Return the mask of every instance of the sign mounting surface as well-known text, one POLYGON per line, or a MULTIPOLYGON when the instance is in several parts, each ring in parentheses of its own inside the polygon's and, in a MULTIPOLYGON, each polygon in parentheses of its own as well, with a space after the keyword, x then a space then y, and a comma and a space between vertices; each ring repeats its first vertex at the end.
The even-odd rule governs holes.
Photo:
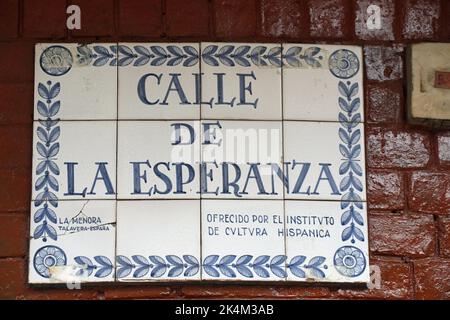
POLYGON ((84 45, 70 44, 37 44, 36 49, 35 76, 35 97, 29 283, 201 280, 356 282, 368 282, 369 276, 366 200, 363 91, 361 49, 355 46, 300 44, 210 43, 101 43, 84 45))

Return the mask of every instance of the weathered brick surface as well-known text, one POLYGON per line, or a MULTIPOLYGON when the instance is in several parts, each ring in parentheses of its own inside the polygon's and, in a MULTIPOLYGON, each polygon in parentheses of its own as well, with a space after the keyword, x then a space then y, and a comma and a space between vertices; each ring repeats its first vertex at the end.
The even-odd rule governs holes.
POLYGON ((27 82, 32 83, 34 72, 34 46, 32 43, 16 42, 5 42, 0 44, 0 82, 10 83, 27 82))
POLYGON ((405 214, 400 216, 385 214, 371 215, 369 223, 370 249, 374 254, 395 256, 424 257, 434 255, 436 246, 436 234, 437 234, 433 217, 429 216, 405 214))
POLYGON ((26 124, 30 127, 33 117, 33 85, 30 83, 0 83, 0 96, 2 97, 0 100, 0 125, 7 125, 26 124))
POLYGON ((346 23, 350 14, 352 14, 348 5, 350 1, 344 0, 315 0, 308 2, 310 15, 310 28, 312 37, 332 39, 350 38, 349 27, 346 23))
POLYGON ((410 264, 397 260, 382 258, 371 259, 371 265, 379 267, 381 279, 379 288, 375 287, 368 289, 340 289, 333 293, 333 298, 348 299, 405 299, 412 298, 413 294, 413 287, 411 267, 410 264))
POLYGON ((67 35, 66 24, 66 1, 58 0, 41 0, 37 1, 33 0, 23 0, 23 36, 31 38, 37 38, 56 39, 65 37, 67 35))
POLYGON ((442 216, 440 217, 439 218, 439 250, 441 255, 446 258, 450 258, 450 216, 442 216))
POLYGON ((404 106, 403 87, 401 81, 396 81, 387 85, 376 84, 372 83, 368 84, 366 88, 367 92, 367 121, 375 123, 386 124, 391 123, 395 124, 403 122, 404 112, 403 104, 404 106))
POLYGON ((231 38, 250 37, 256 35, 257 18, 256 10, 257 8, 256 1, 254 0, 243 1, 239 0, 213 0, 214 10, 214 15, 215 33, 218 37, 222 38, 226 37, 231 38))
POLYGON ((304 0, 195 0, 100 0, 96 1, 78 0, 70 2, 63 0, 1 0, 0 5, 0 273, 0 299, 65 299, 226 298, 273 298, 304 299, 312 298, 355 299, 450 299, 450 219, 450 133, 406 124, 405 98, 407 94, 405 48, 411 41, 450 41, 450 2, 435 0, 304 0), (362 286, 341 287, 310 284, 257 285, 235 284, 149 284, 131 285, 122 283, 111 286, 88 286, 79 291, 62 288, 32 287, 27 285, 28 230, 31 188, 32 114, 33 110, 34 46, 36 42, 96 41, 132 40, 162 42, 175 41, 219 41, 234 42, 247 41, 316 43, 320 42, 351 43, 364 47, 366 140, 368 203, 370 217, 368 223, 371 264, 381 267, 381 288, 366 289, 362 286), (66 31, 66 5, 80 4, 82 12, 82 30, 66 31), (366 30, 367 8, 372 3, 382 8, 382 29, 366 30))
POLYGON ((98 299, 99 295, 96 290, 88 288, 82 288, 78 290, 72 290, 65 288, 50 288, 30 287, 25 283, 27 282, 26 277, 26 263, 24 259, 18 258, 10 258, 6 259, 0 259, 0 299, 5 299, 12 300, 16 299, 39 300, 53 300, 57 299, 66 300, 76 299, 89 300, 98 299))
POLYGON ((308 14, 304 5, 302 2, 295 0, 262 0, 261 3, 262 8, 261 12, 262 35, 266 36, 273 37, 307 38, 308 22, 307 20, 308 14))
POLYGON ((208 35, 209 29, 208 0, 166 0, 166 19, 167 27, 166 31, 169 36, 204 36, 208 35), (186 28, 186 24, 191 27, 186 28))
POLYGON ((440 164, 444 166, 450 166, 450 132, 444 132, 437 135, 437 145, 438 159, 440 164))
POLYGON ((0 126, 0 150, 2 150, 2 154, 0 168, 9 168, 20 167, 31 168, 31 150, 32 132, 30 126, 0 126))
POLYGON ((412 210, 419 212, 438 214, 450 214, 450 173, 446 172, 439 172, 419 171, 411 174, 410 183, 409 205, 412 210))
POLYGON ((14 213, 12 214, 0 214, 0 257, 20 257, 26 255, 26 249, 28 245, 28 239, 26 236, 28 232, 28 219, 26 214, 22 213, 14 213))
POLYGON ((129 298, 134 299, 164 299, 172 297, 176 294, 176 290, 168 286, 151 284, 151 286, 146 286, 138 285, 116 288, 107 288, 105 291, 105 299, 125 299, 129 298))
POLYGON ((210 298, 219 299, 229 299, 243 297, 249 297, 262 299, 269 298, 292 298, 296 299, 315 298, 326 297, 330 295, 330 289, 320 285, 313 287, 285 286, 276 286, 272 285, 268 286, 256 285, 228 285, 224 286, 202 285, 200 286, 183 286, 181 290, 182 296, 186 298, 195 298, 206 299, 210 298))
POLYGON ((443 299, 447 300, 450 299, 450 273, 447 271, 450 270, 450 260, 439 258, 429 258, 415 261, 414 264, 415 288, 415 299, 443 299))
POLYGON ((161 36, 163 31, 162 20, 162 9, 160 0, 119 0, 119 11, 118 15, 119 33, 122 35, 134 36, 157 37, 161 36))
POLYGON ((31 169, 13 168, 15 169, 0 169, 0 185, 3 186, 0 190, 0 212, 28 212, 30 207, 31 191, 31 169))
POLYGON ((368 130, 367 147, 367 155, 369 168, 422 168, 428 165, 431 155, 431 144, 429 135, 423 132, 387 129, 379 127, 375 127, 368 130))
POLYGON ((77 30, 71 30, 71 34, 75 36, 108 36, 113 35, 115 31, 114 26, 114 0, 76 0, 69 3, 80 7, 82 24, 81 29, 77 30))
POLYGON ((367 79, 381 82, 391 80, 397 80, 403 78, 403 57, 404 47, 401 45, 396 45, 391 47, 377 46, 364 46, 364 56, 367 79))
POLYGON ((440 5, 440 1, 432 0, 405 0, 403 6, 403 12, 404 22, 402 32, 405 39, 423 40, 432 39, 436 36, 439 26, 439 19, 441 10, 440 5))
POLYGON ((2 0, 0 3, 0 12, 8 12, 2 15, 2 20, 0 26, 0 40, 4 39, 8 39, 17 37, 19 29, 19 0, 2 0))
POLYGON ((395 16, 395 0, 356 0, 356 8, 355 31, 358 38, 364 40, 379 40, 390 41, 395 40, 395 32, 394 28, 395 16), (373 5, 380 6, 381 24, 379 29, 370 29, 366 26, 368 20, 372 21, 375 13, 371 9, 369 14, 368 12, 368 8, 373 5))
POLYGON ((368 199, 369 209, 400 210, 404 209, 405 203, 404 180, 402 172, 389 171, 371 170, 367 177, 368 199))

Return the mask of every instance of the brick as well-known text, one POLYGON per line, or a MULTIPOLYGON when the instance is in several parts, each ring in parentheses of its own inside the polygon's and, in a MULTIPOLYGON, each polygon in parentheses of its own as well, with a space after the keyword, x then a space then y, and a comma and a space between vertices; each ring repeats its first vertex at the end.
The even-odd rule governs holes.
POLYGON ((367 111, 368 122, 377 123, 398 123, 402 122, 403 112, 403 104, 404 100, 403 95, 403 87, 401 82, 397 81, 395 83, 387 85, 375 84, 368 84, 367 87, 367 111))
POLYGON ((119 0, 119 31, 121 35, 153 37, 157 37, 161 36, 163 28, 162 27, 162 9, 160 0, 119 0))
POLYGON ((441 216, 438 221, 439 223, 439 249, 441 257, 450 258, 450 217, 446 216, 441 216))
POLYGON ((371 258, 371 265, 380 267, 381 280, 381 288, 373 288, 369 289, 365 288, 357 289, 340 289, 333 293, 333 298, 350 299, 407 299, 412 297, 413 291, 411 272, 411 268, 409 264, 401 261, 392 260, 388 260, 388 258, 371 258))
POLYGON ((28 220, 24 214, 0 214, 0 257, 19 257, 25 255, 28 243, 26 235, 28 234, 28 220))
POLYGON ((310 31, 311 37, 334 39, 351 38, 351 34, 349 30, 349 26, 345 22, 351 20, 347 18, 351 15, 351 7, 348 0, 311 0, 308 2, 310 17, 310 31))
POLYGON ((391 41, 395 40, 394 22, 395 18, 395 4, 394 0, 356 0, 356 7, 355 32, 358 38, 364 40, 372 40, 391 41), (372 5, 380 6, 381 28, 377 29, 369 29, 367 26, 367 21, 373 14, 373 12, 368 13, 368 8, 372 5))
POLYGON ((403 5, 404 22, 402 32, 404 38, 411 40, 419 40, 432 39, 436 36, 438 29, 438 22, 440 15, 440 5, 439 1, 433 0, 406 0, 403 5))
POLYGON ((429 136, 427 134, 415 131, 395 130, 376 127, 367 130, 367 156, 369 168, 421 168, 426 166, 429 162, 431 149, 429 136))
POLYGON ((0 129, 0 168, 7 168, 20 167, 31 168, 32 134, 30 126, 1 126, 0 129))
POLYGON ((369 172, 367 179, 368 197, 368 205, 370 209, 396 210, 400 210, 404 209, 405 204, 404 181, 401 173, 393 171, 386 171, 374 170, 369 172))
POLYGON ((242 298, 242 297, 263 298, 305 298, 324 297, 330 294, 328 288, 320 287, 308 288, 310 287, 286 286, 260 286, 262 285, 248 286, 235 285, 225 286, 199 285, 188 285, 181 288, 181 293, 184 298, 196 298, 205 299, 210 298, 219 299, 242 298))
POLYGON ((158 299, 166 299, 171 297, 173 298, 177 291, 167 286, 154 285, 150 287, 132 286, 122 287, 118 286, 115 288, 106 288, 105 293, 105 299, 109 300, 110 299, 149 299, 153 298, 158 299))
POLYGON ((437 148, 438 154, 439 164, 443 166, 450 166, 450 132, 442 132, 444 133, 439 133, 437 136, 437 148))
POLYGON ((227 37, 231 38, 250 37, 255 35, 256 31, 256 0, 249 0, 245 1, 239 0, 214 0, 214 12, 215 34, 219 37, 225 38, 227 37))
POLYGON ((418 212, 437 214, 450 214, 450 174, 447 172, 438 172, 418 171, 411 174, 409 196, 408 202, 411 209, 418 212))
POLYGON ((431 256, 434 254, 436 245, 436 230, 434 224, 434 220, 432 216, 412 215, 407 215, 398 216, 386 215, 371 215, 369 225, 370 249, 374 254, 414 257, 412 258, 431 256))
POLYGON ((16 38, 18 34, 19 20, 19 0, 2 0, 0 3, 0 13, 2 13, 2 17, 0 27, 0 39, 7 39, 16 38))
POLYGON ((47 38, 51 39, 56 38, 63 38, 66 34, 66 1, 62 0, 41 0, 37 1, 33 0, 24 0, 23 9, 23 34, 25 37, 40 38, 47 38))
POLYGON ((8 125, 17 124, 26 124, 30 125, 32 123, 33 115, 33 84, 11 83, 0 83, 0 95, 3 99, 0 99, 0 125, 10 124, 8 125))
POLYGON ((448 23, 450 19, 450 2, 446 1, 442 1, 442 11, 441 20, 441 24, 442 30, 441 35, 442 33, 443 40, 449 41, 450 39, 450 23, 448 23), (442 23, 444 22, 448 22, 446 23, 442 23))
POLYGON ((5 43, 0 43, 0 82, 16 83, 19 82, 27 82, 32 83, 33 79, 34 61, 34 44, 30 43, 17 43, 19 42, 12 43, 9 42, 5 43))
POLYGON ((261 13, 262 35, 270 37, 304 38, 307 33, 307 13, 304 9, 302 3, 296 0, 262 0, 261 5, 261 13))
POLYGON ((23 296, 25 289, 25 282, 24 275, 25 277, 24 260, 22 259, 0 259, 0 299, 6 299, 10 300, 19 298, 23 296))
POLYGON ((403 78, 403 63, 402 56, 404 49, 402 45, 395 45, 391 47, 375 46, 364 46, 364 55, 367 78, 369 80, 380 81, 397 80, 403 78))
POLYGON ((450 260, 448 260, 437 258, 429 258, 415 261, 414 264, 415 286, 415 299, 443 299, 447 300, 450 299, 450 273, 447 271, 450 270, 450 260))
POLYGON ((204 36, 209 34, 209 27, 208 0, 166 0, 166 24, 167 26, 166 31, 169 36, 204 36))
MULTIPOLYGON (((325 298, 330 297, 331 293, 329 287, 323 287, 318 284, 313 284, 310 286, 300 286, 296 285, 282 286, 273 286, 271 289, 272 294, 272 298, 289 299, 310 299, 325 298)), ((267 298, 271 298, 269 295, 267 298)))
POLYGON ((28 280, 26 278, 27 273, 25 260, 18 258, 0 259, 0 299, 9 299, 7 300, 18 299, 47 300, 81 300, 79 299, 87 300, 98 299, 98 292, 92 289, 88 289, 70 290, 66 288, 51 288, 29 287, 27 284, 28 280))
POLYGON ((75 0, 70 2, 70 4, 77 5, 81 8, 81 29, 77 30, 70 30, 71 34, 75 36, 109 36, 114 34, 114 0, 75 0))
POLYGON ((0 185, 2 186, 0 189, 0 212, 29 212, 30 207, 31 181, 31 169, 0 169, 0 185))

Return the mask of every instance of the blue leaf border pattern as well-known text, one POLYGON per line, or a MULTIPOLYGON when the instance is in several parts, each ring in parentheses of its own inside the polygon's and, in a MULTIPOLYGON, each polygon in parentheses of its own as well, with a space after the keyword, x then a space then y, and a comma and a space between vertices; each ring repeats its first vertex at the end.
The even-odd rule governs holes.
MULTIPOLYGON (((192 45, 187 44, 182 46, 169 44, 163 45, 139 45, 112 44, 110 45, 79 45, 76 49, 76 62, 81 65, 91 65, 96 67, 109 66, 132 66, 136 67, 147 66, 178 66, 191 67, 197 65, 201 59, 206 64, 214 67, 221 66, 232 67, 236 66, 247 67, 253 66, 264 67, 281 67, 283 64, 290 67, 301 67, 308 66, 314 68, 319 68, 323 66, 324 55, 319 47, 312 47, 304 48, 297 46, 290 47, 284 54, 281 45, 261 45, 253 46, 249 45, 215 44, 210 44, 200 50, 192 45)), ((69 67, 64 66, 57 68, 41 62, 41 67, 44 72, 51 75, 62 75, 68 72, 72 64, 72 55, 67 48, 59 45, 48 47, 41 55, 41 61, 51 60, 52 56, 58 55, 59 60, 64 59, 69 67)))
POLYGON ((56 162, 60 147, 58 140, 60 136, 61 132, 59 121, 56 117, 60 109, 60 100, 55 100, 60 93, 61 87, 59 82, 53 83, 47 80, 47 83, 38 83, 38 94, 40 98, 37 104, 37 110, 40 115, 45 118, 38 121, 39 124, 36 129, 36 133, 38 140, 36 143, 36 150, 39 156, 37 165, 35 170, 36 180, 34 184, 34 188, 38 193, 34 201, 35 210, 33 220, 37 225, 33 232, 33 239, 41 239, 44 243, 49 238, 55 241, 58 239, 57 232, 53 225, 57 223, 57 216, 55 211, 58 206, 58 200, 56 193, 59 189, 58 177, 61 172, 56 162))
POLYGON ((130 258, 123 255, 117 255, 116 260, 117 267, 116 274, 118 279, 130 277, 135 278, 142 278, 146 277, 155 278, 160 278, 164 276, 170 278, 184 277, 187 278, 196 276, 200 271, 200 266, 204 273, 213 278, 235 278, 239 275, 249 279, 256 278, 269 278, 273 276, 280 278, 285 278, 288 276, 285 268, 294 276, 298 278, 307 278, 306 268, 310 270, 310 274, 319 279, 326 278, 325 272, 328 267, 325 263, 326 257, 318 256, 312 258, 306 263, 307 257, 301 255, 292 257, 287 264, 288 257, 284 255, 279 255, 271 257, 268 255, 255 256, 251 255, 226 255, 221 257, 218 255, 209 255, 204 258, 201 265, 196 257, 192 255, 184 255, 180 257, 175 255, 167 255, 163 257, 156 255, 151 255, 147 257, 140 255, 134 255, 130 258))
MULTIPOLYGON (((341 224, 343 228, 341 239, 345 244, 348 240, 353 244, 366 241, 363 230, 365 223, 363 216, 364 204, 361 195, 364 189, 364 185, 362 181, 363 169, 360 164, 360 159, 362 152, 361 142, 364 138, 360 129, 357 128, 362 119, 360 111, 361 107, 361 100, 358 95, 360 87, 358 82, 339 80, 338 85, 339 96, 338 103, 340 110, 338 116, 340 127, 338 132, 339 140, 339 151, 342 157, 342 161, 339 168, 341 179, 339 187, 342 194, 340 205, 342 211, 341 218, 341 224)), ((349 245, 344 245, 337 249, 333 258, 334 268, 342 275, 348 277, 356 277, 362 274, 366 268, 367 262, 365 255, 359 248, 349 245)), ((358 56, 350 50, 343 49, 335 51, 331 56, 329 62, 330 72, 339 79, 351 79, 360 69, 358 56)))
POLYGON ((345 227, 341 235, 342 242, 349 240, 354 244, 356 240, 365 241, 364 233, 360 228, 364 226, 364 220, 360 210, 363 210, 364 203, 359 193, 363 192, 364 187, 361 178, 363 174, 363 169, 359 164, 361 153, 361 141, 363 138, 360 129, 355 129, 361 121, 361 114, 357 111, 360 107, 360 97, 355 98, 359 91, 359 83, 344 82, 339 81, 338 88, 341 95, 338 102, 341 110, 339 113, 339 121, 340 125, 339 132, 339 140, 340 138, 339 151, 344 159, 339 168, 339 175, 341 176, 340 189, 343 194, 341 199, 340 208, 344 211, 341 216, 341 224, 345 227))
MULTIPOLYGON (((152 66, 178 66, 191 67, 197 65, 201 58, 207 65, 214 66, 234 66, 249 67, 253 65, 261 67, 281 67, 282 63, 282 45, 272 46, 261 45, 253 47, 249 45, 232 45, 226 44, 221 46, 214 44, 208 45, 200 52, 196 47, 187 44, 183 46, 173 45, 135 45, 114 44, 110 45, 93 45, 95 46, 81 45, 77 46, 76 58, 79 65, 92 65, 96 67, 109 66, 130 66, 139 67, 147 65, 152 66)), ((306 50, 304 54, 300 54, 301 49, 292 49, 286 57, 288 63, 298 65, 301 60, 312 66, 320 67, 319 58, 315 57, 321 49, 314 47, 306 50)), ((64 49, 70 53, 66 48, 59 46, 51 46, 41 55, 41 59, 51 52, 64 49)), ((45 65, 40 65, 44 72, 48 73, 48 67, 45 65)), ((70 71, 64 69, 64 73, 70 71)))
POLYGON ((103 278, 107 277, 112 274, 113 270, 114 270, 114 266, 111 261, 108 257, 101 255, 93 256, 94 262, 89 258, 85 256, 76 256, 74 259, 79 268, 75 274, 75 275, 84 277, 88 277, 93 276, 97 278, 103 278))

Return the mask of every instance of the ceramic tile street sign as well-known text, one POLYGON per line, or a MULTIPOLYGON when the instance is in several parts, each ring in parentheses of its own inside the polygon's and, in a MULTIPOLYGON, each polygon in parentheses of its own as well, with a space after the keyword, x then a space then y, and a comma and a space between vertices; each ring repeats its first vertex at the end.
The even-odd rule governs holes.
POLYGON ((365 283, 369 281, 362 67, 360 47, 305 44, 187 43, 95 43, 86 45, 72 44, 40 44, 36 45, 33 159, 29 271, 29 283, 66 283, 73 286, 83 282, 195 281, 288 281, 365 283))

